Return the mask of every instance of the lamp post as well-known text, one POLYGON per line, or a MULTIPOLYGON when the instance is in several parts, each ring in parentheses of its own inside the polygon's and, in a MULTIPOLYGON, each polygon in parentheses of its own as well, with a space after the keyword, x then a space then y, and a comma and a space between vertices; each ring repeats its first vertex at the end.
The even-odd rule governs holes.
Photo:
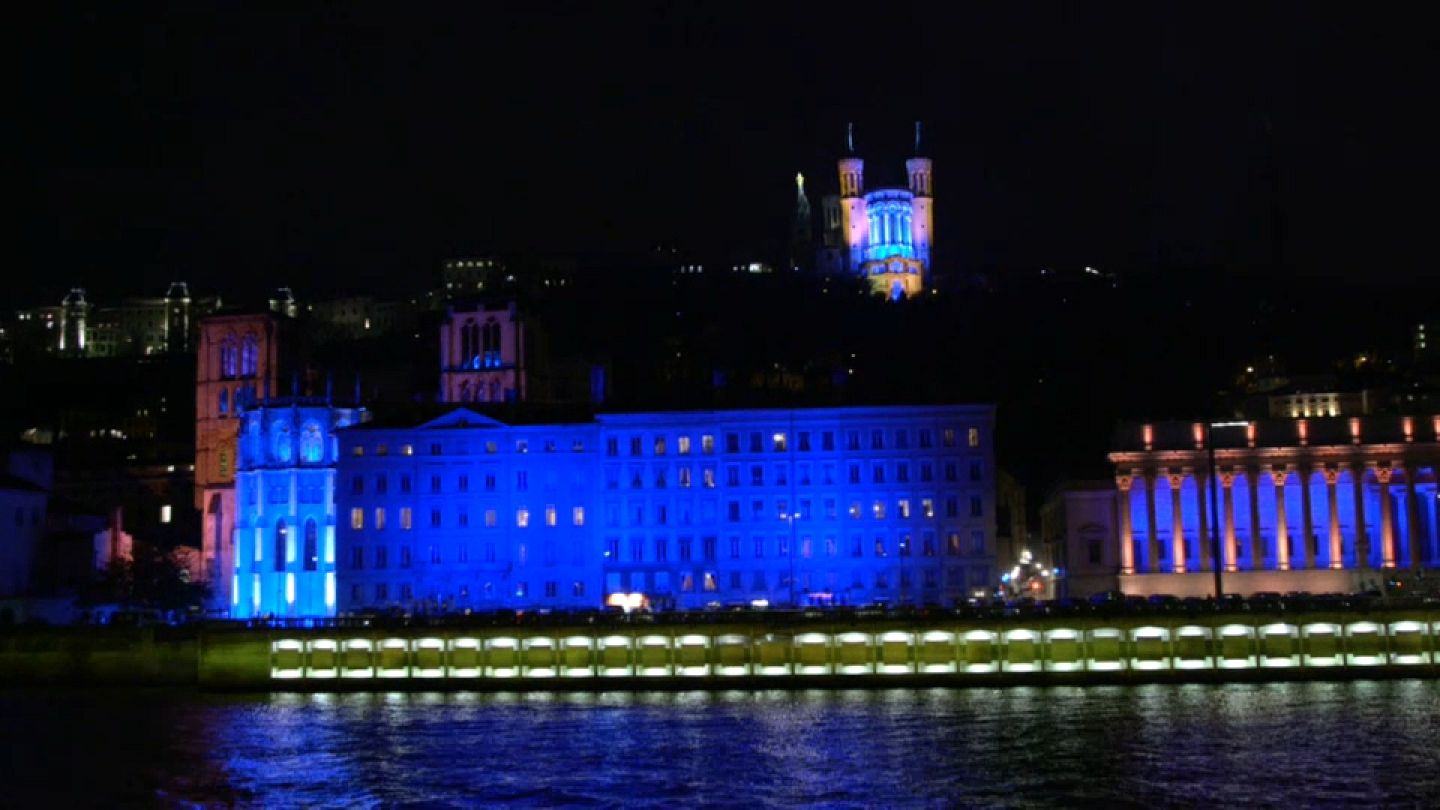
POLYGON ((1236 427, 1249 427, 1249 421, 1237 421, 1215 422, 1206 421, 1205 445, 1207 450, 1210 473, 1210 493, 1212 565, 1216 598, 1218 603, 1224 596, 1222 574, 1223 570, 1217 501, 1218 471, 1213 436, 1213 428, 1236 427))

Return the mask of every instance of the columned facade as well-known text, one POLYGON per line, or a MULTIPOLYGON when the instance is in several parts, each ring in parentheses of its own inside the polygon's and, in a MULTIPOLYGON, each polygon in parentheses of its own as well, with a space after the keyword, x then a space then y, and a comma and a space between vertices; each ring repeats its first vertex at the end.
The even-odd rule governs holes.
POLYGON ((1356 420, 1322 420, 1251 422, 1247 429, 1215 427, 1213 452, 1203 444, 1210 434, 1201 423, 1167 423, 1123 428, 1110 459, 1116 466, 1121 588, 1134 593, 1212 594, 1214 581, 1207 574, 1212 542, 1220 542, 1223 573, 1237 575, 1225 581, 1226 591, 1266 590, 1323 592, 1381 587, 1382 580, 1415 576, 1425 569, 1440 569, 1440 501, 1437 496, 1440 444, 1433 432, 1415 429, 1436 424, 1431 418, 1369 417, 1356 420), (1211 527, 1209 496, 1213 484, 1219 526, 1211 527))

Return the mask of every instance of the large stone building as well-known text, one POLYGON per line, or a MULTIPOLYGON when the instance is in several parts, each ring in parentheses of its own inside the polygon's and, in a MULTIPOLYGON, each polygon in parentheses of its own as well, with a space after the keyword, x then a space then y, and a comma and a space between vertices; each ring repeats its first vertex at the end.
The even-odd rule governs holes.
POLYGON ((185 282, 172 282, 163 297, 126 297, 114 306, 98 306, 88 301, 85 289, 71 289, 60 305, 20 310, 17 314, 18 339, 49 352, 72 357, 108 357, 145 356, 192 351, 196 322, 220 304, 216 298, 193 299, 185 282))
POLYGON ((864 161, 853 153, 853 138, 850 143, 851 153, 837 161, 841 194, 822 198, 823 240, 819 264, 822 272, 863 277, 874 292, 896 299, 912 297, 922 292, 929 282, 933 241, 933 184, 931 159, 919 156, 919 127, 916 123, 915 156, 905 162, 906 184, 902 187, 878 187, 867 190, 864 177, 864 161))
MULTIPOLYGON (((1378 587, 1388 578, 1413 578, 1440 567, 1440 542, 1437 538, 1437 471, 1440 467, 1440 416, 1371 416, 1257 421, 1210 427, 1205 423, 1179 422, 1131 425, 1119 429, 1110 458, 1116 473, 1115 542, 1119 588, 1134 594, 1208 595, 1214 592, 1210 537, 1218 533, 1224 586, 1226 592, 1340 592, 1378 587)), ((1079 537, 1066 540, 1073 556, 1079 537)))
POLYGON ((338 455, 337 431, 364 419, 364 409, 334 406, 328 394, 322 398, 293 396, 264 400, 235 414, 239 434, 235 481, 236 516, 227 603, 233 616, 248 617, 267 614, 316 616, 333 614, 336 604, 335 545, 335 466, 338 455))
MULTIPOLYGON (((395 428, 367 425, 340 431, 334 514, 339 516, 335 547, 336 609, 595 608, 620 595, 657 605, 696 609, 714 603, 829 604, 946 604, 990 587, 996 569, 993 410, 989 405, 607 414, 572 423, 506 424, 461 407, 424 424, 395 428)), ((288 584, 265 584, 264 576, 291 574, 294 522, 279 523, 259 519, 250 554, 277 555, 283 546, 287 569, 252 570, 243 552, 235 573, 242 579, 261 575, 259 604, 240 599, 239 612, 302 615, 308 607, 288 597, 288 584)))

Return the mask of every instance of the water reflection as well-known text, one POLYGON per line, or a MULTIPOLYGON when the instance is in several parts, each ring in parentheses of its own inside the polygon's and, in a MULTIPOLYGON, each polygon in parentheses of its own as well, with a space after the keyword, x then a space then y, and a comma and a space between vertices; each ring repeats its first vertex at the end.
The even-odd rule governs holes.
POLYGON ((727 807, 823 805, 840 807, 977 805, 1015 807, 1103 804, 1111 806, 1380 804, 1421 806, 1440 794, 1435 754, 1440 747, 1440 682, 1385 682, 966 689, 558 694, 419 693, 228 695, 150 692, 42 691, 0 692, 0 729, 13 752, 0 768, 6 803, 95 805, 171 803, 343 806, 386 804, 673 807, 679 804, 727 807))

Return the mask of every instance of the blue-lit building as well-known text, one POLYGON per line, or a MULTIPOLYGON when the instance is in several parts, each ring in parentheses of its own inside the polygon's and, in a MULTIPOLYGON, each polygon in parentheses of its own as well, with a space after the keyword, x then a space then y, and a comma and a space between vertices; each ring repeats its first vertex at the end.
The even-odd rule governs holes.
POLYGON ((568 424, 506 424, 463 407, 423 424, 390 429, 366 424, 340 432, 336 482, 336 600, 339 612, 398 606, 413 610, 600 607, 615 594, 641 594, 655 607, 696 608, 714 604, 947 604, 990 586, 995 570, 993 408, 987 405, 605 414, 568 424))
POLYGON ((327 398, 293 397, 266 400, 238 412, 239 433, 235 483, 237 511, 229 576, 230 611, 233 617, 334 615, 336 605, 335 525, 335 466, 338 455, 337 430, 364 420, 364 409, 333 406, 327 398))

